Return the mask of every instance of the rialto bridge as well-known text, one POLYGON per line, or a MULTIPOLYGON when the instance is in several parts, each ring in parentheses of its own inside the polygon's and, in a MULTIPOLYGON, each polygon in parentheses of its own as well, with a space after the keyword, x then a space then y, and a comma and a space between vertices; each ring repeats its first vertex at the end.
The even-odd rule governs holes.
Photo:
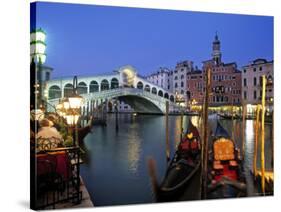
MULTIPOLYGON (((138 75, 136 71, 133 67, 128 65, 129 66, 124 66, 110 74, 85 77, 78 77, 78 82, 77 89, 79 94, 84 98, 83 107, 89 107, 89 105, 94 105, 94 107, 106 102, 107 103, 112 104, 113 101, 118 100, 123 102, 131 106, 135 112, 154 113, 165 113, 165 109, 166 101, 169 101, 170 111, 177 110, 178 107, 175 102, 175 94, 172 93, 150 82, 138 75)), ((61 78, 47 81, 46 88, 49 104, 54 106, 58 103, 60 98, 70 96, 73 91, 73 78, 61 78)), ((48 109, 52 110, 51 107, 48 109)))

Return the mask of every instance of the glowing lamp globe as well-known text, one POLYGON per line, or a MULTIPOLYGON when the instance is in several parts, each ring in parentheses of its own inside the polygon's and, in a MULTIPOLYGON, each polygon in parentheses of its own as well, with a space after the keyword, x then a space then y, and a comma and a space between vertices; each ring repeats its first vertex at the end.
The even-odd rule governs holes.
POLYGON ((70 104, 69 101, 65 100, 64 102, 63 100, 63 107, 66 111, 67 110, 70 108, 70 104))
POLYGON ((69 105, 71 109, 79 109, 81 107, 83 98, 81 96, 77 95, 76 95, 72 97, 70 97, 68 98, 69 102, 69 105))
POLYGON ((70 115, 66 115, 64 116, 66 120, 68 125, 72 125, 72 126, 77 124, 79 117, 79 115, 75 115, 69 114, 70 115))

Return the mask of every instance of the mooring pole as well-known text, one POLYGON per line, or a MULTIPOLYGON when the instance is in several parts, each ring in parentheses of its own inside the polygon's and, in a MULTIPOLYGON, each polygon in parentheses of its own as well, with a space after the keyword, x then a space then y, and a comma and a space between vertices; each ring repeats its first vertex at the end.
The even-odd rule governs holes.
POLYGON ((274 163, 274 110, 272 110, 272 136, 271 134, 272 138, 272 160, 274 163))
POLYGON ((260 123, 259 125, 260 109, 260 105, 257 105, 256 117, 255 132, 255 138, 254 153, 253 170, 254 176, 256 179, 257 169, 257 161, 258 145, 259 133, 259 129, 260 123))
POLYGON ((180 141, 182 141, 183 133, 183 110, 181 109, 180 123, 180 130, 181 128, 180 135, 180 141))
POLYGON ((166 109, 165 118, 166 136, 166 155, 167 163, 169 162, 170 158, 170 152, 169 137, 169 128, 168 124, 169 125, 168 121, 169 119, 168 120, 169 112, 169 103, 170 102, 166 101, 166 109))
POLYGON ((246 110, 246 106, 243 102, 242 107, 242 131, 241 129, 242 135, 242 159, 244 159, 245 151, 245 120, 247 109, 246 110))
POLYGON ((203 134, 202 157, 203 164, 202 167, 202 174, 203 180, 202 178, 203 195, 203 199, 206 199, 207 197, 207 187, 208 169, 208 105, 209 101, 210 83, 210 78, 211 70, 209 67, 206 72, 206 89, 205 96, 204 113, 203 111, 204 116, 203 120, 204 128, 203 126, 204 131, 203 134))
POLYGON ((262 77, 262 106, 261 129, 261 176, 262 174, 261 179, 262 191, 265 196, 265 152, 264 148, 265 144, 264 126, 265 118, 265 98, 266 82, 266 78, 264 74, 262 77))
POLYGON ((115 113, 116 127, 116 131, 120 130, 119 129, 118 120, 118 103, 116 99, 115 104, 115 113))

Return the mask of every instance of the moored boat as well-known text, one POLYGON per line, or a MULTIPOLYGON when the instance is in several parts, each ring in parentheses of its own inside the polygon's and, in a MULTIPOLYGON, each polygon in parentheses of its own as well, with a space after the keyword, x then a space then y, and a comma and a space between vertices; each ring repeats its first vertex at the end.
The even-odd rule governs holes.
POLYGON ((217 121, 217 126, 214 137, 212 145, 212 149, 210 152, 209 159, 208 180, 207 199, 222 198, 228 198, 233 197, 246 196, 246 186, 243 168, 243 166, 240 155, 240 150, 235 147, 235 143, 231 139, 227 131, 217 121))
POLYGON ((156 197, 157 201, 172 201, 177 199, 187 185, 192 182, 192 177, 200 170, 201 164, 201 141, 198 130, 190 121, 187 131, 183 139, 179 144, 176 152, 168 167, 164 178, 161 184, 157 187, 156 192, 156 197))

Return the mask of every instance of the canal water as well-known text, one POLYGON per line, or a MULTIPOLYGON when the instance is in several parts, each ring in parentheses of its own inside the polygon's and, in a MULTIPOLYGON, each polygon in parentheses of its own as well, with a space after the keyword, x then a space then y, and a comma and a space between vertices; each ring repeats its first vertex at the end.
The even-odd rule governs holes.
MULTIPOLYGON (((89 160, 81 166, 81 174, 95 206, 102 206, 132 204, 143 203, 155 203, 153 191, 148 173, 147 160, 151 157, 156 161, 157 177, 158 181, 161 181, 165 173, 167 166, 165 149, 166 145, 165 136, 165 116, 147 115, 119 114, 119 130, 115 131, 115 114, 108 114, 107 119, 107 127, 98 126, 94 126, 92 130, 93 132, 85 138, 85 143, 89 153, 89 160)), ((254 125, 255 121, 251 120, 247 120, 245 126, 245 165, 248 190, 251 196, 255 194, 249 171, 252 167, 254 145, 255 131, 254 125)), ((181 120, 180 116, 169 116, 169 137, 171 153, 172 156, 180 139, 180 132, 181 120)), ((231 136, 234 128, 234 136, 237 146, 241 148, 242 139, 242 124, 239 120, 234 121, 235 125, 231 120, 220 120, 221 124, 228 130, 231 136)), ((266 169, 272 169, 272 125, 268 123, 265 127, 266 169)), ((196 116, 183 116, 183 127, 185 131, 190 118, 195 126, 200 126, 201 120, 196 116)), ((217 119, 217 115, 209 115, 209 125, 210 133, 214 132, 216 127, 217 119)))

